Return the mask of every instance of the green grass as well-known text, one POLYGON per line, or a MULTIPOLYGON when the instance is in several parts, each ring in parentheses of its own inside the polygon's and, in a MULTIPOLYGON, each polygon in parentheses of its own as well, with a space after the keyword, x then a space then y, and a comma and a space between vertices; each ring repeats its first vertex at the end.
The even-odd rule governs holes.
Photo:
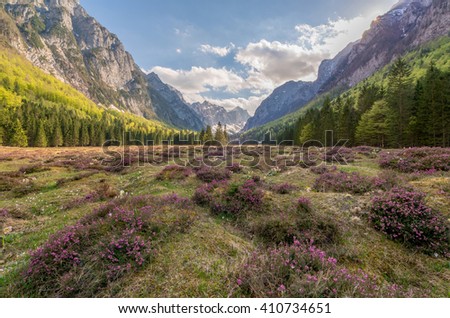
MULTIPOLYGON (((245 167, 242 174, 233 174, 231 183, 240 183, 254 175, 260 176, 265 181, 265 210, 251 212, 237 219, 216 217, 211 215, 207 209, 194 206, 195 221, 185 232, 171 234, 160 244, 155 258, 139 271, 130 273, 109 285, 96 295, 100 297, 223 297, 240 294, 235 283, 241 269, 251 253, 274 244, 261 236, 260 229, 271 225, 274 220, 280 221, 281 226, 288 224, 301 224, 301 217, 292 206, 299 197, 307 197, 312 201, 313 217, 310 221, 314 229, 319 224, 330 226, 336 237, 331 242, 319 243, 328 254, 337 258, 340 263, 352 269, 362 269, 377 276, 380 280, 406 287, 414 287, 428 296, 439 297, 448 297, 448 283, 450 272, 448 260, 433 257, 418 253, 390 240, 372 228, 365 217, 372 194, 354 195, 343 193, 319 193, 311 190, 316 175, 301 167, 289 167, 285 171, 272 174, 255 168, 245 167), (282 196, 272 192, 269 186, 288 182, 298 188, 291 193, 282 196)), ((119 173, 107 173, 100 171, 77 180, 70 179, 84 172, 69 166, 58 166, 54 163, 44 163, 58 152, 70 157, 81 152, 84 156, 97 157, 102 151, 97 148, 51 149, 27 149, 1 148, 2 154, 14 160, 0 162, 0 172, 14 171, 31 164, 42 163, 51 170, 34 173, 25 178, 33 178, 38 188, 36 192, 17 198, 9 192, 0 192, 0 208, 6 208, 12 212, 10 216, 0 221, 2 229, 11 228, 11 232, 4 236, 4 245, 1 251, 0 276, 0 297, 31 296, 16 287, 21 278, 20 274, 29 259, 29 251, 41 246, 50 236, 66 226, 73 224, 107 201, 95 201, 63 210, 63 206, 92 192, 102 183, 110 184, 117 192, 123 191, 135 195, 150 194, 159 196, 174 193, 184 197, 191 197, 197 187, 202 184, 193 174, 185 180, 158 181, 155 177, 163 167, 130 167, 119 173), (59 179, 72 180, 58 186, 59 179)), ((429 194, 428 203, 446 216, 450 215, 448 203, 450 176, 449 172, 428 176, 414 176, 399 174, 405 183, 429 194)), ((338 167, 342 171, 355 172, 369 176, 375 176, 382 172, 374 159, 359 157, 351 165, 338 167)), ((162 222, 172 222, 172 216, 168 215, 162 222)))

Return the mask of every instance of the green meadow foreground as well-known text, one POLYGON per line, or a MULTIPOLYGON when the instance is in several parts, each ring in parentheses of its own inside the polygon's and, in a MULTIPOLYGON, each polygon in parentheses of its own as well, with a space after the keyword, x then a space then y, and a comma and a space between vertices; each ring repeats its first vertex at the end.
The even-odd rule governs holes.
MULTIPOLYGON (((0 148, 0 224, 1 230, 0 297, 410 297, 449 297, 450 265, 449 261, 450 177, 449 167, 450 150, 438 148, 384 151, 368 147, 345 149, 338 157, 347 161, 349 165, 329 164, 316 167, 309 162, 293 165, 288 162, 300 150, 288 147, 283 154, 273 155, 277 167, 261 163, 251 166, 249 154, 240 153, 237 148, 227 149, 238 161, 230 167, 184 167, 172 165, 139 165, 137 149, 132 150, 125 167, 101 164, 107 157, 100 148, 0 148)), ((167 157, 161 148, 150 148, 154 161, 167 157)), ((170 148, 169 157, 184 157, 187 149, 170 148)), ((329 161, 335 159, 330 151, 320 150, 314 155, 329 161)), ((197 165, 203 156, 200 148, 188 158, 197 165)), ((255 151, 263 156, 265 152, 260 146, 255 151)))

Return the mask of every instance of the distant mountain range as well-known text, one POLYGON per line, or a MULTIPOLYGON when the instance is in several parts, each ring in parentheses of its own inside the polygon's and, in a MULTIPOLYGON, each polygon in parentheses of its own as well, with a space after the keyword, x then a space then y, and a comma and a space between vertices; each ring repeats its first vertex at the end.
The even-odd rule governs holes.
POLYGON ((241 131, 247 121, 250 117, 249 113, 245 110, 239 107, 237 107, 229 111, 228 111, 223 107, 215 105, 207 101, 202 102, 204 103, 193 103, 191 106, 194 111, 200 116, 204 123, 213 127, 219 123, 227 126, 227 131, 232 133, 236 133, 241 131))
POLYGON ((317 96, 334 88, 339 87, 349 88, 355 85, 408 51, 420 45, 436 38, 447 34, 450 30, 450 4, 448 0, 403 0, 396 4, 390 11, 374 20, 369 30, 365 32, 360 40, 350 44, 333 59, 323 61, 320 66, 317 80, 313 82, 289 82, 275 89, 271 95, 263 101, 256 111, 254 116, 248 120, 244 130, 248 130, 255 127, 263 125, 301 108, 317 96))

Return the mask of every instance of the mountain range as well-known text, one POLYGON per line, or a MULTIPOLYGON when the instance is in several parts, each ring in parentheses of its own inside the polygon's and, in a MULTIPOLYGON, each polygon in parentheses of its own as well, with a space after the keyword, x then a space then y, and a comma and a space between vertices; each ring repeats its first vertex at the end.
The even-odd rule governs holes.
POLYGON ((317 80, 313 82, 291 81, 275 89, 273 93, 263 101, 256 111, 254 116, 247 121, 244 131, 267 123, 298 110, 320 94, 329 91, 334 88, 348 88, 353 86, 365 79, 381 68, 415 47, 439 37, 447 34, 450 30, 450 5, 448 0, 403 0, 396 4, 389 12, 376 18, 372 23, 370 29, 365 32, 360 40, 350 44, 333 59, 323 61, 319 68, 317 80))
POLYGON ((131 54, 126 51, 121 41, 87 13, 77 0, 9 0, 0 2, 4 8, 0 8, 0 24, 5 44, 12 47, 38 67, 62 81, 68 83, 101 106, 130 112, 148 119, 156 119, 181 129, 202 130, 208 123, 202 122, 202 117, 198 115, 174 88, 162 82, 156 74, 145 74, 136 64, 131 54))
POLYGON ((47 73, 72 86, 101 107, 127 112, 149 119, 161 121, 173 127, 199 131, 207 125, 225 124, 231 133, 248 130, 265 124, 297 111, 320 95, 333 89, 344 89, 354 86, 400 56, 424 43, 446 34, 450 31, 450 5, 448 0, 402 0, 387 13, 376 18, 360 40, 349 44, 332 59, 324 60, 319 67, 317 79, 313 82, 290 81, 275 89, 272 94, 263 101, 252 118, 244 109, 237 107, 230 111, 206 101, 192 104, 187 102, 179 91, 164 82, 154 73, 147 74, 137 65, 120 40, 86 12, 77 0, 0 0, 0 44, 12 48, 47 73))

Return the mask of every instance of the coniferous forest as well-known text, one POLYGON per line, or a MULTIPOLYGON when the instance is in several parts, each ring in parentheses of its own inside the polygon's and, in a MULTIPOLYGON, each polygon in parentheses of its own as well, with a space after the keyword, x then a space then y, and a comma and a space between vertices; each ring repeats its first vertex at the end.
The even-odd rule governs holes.
POLYGON ((183 142, 193 144, 197 137, 195 132, 180 130, 163 124, 155 120, 149 120, 127 113, 99 107, 82 94, 68 85, 45 73, 11 50, 4 49, 0 51, 0 145, 22 147, 48 147, 101 146, 106 140, 113 140, 121 143, 143 143, 151 140, 156 144, 166 141, 177 143, 183 142))
POLYGON ((356 94, 345 93, 332 100, 327 97, 323 103, 322 107, 308 110, 305 115, 299 118, 293 127, 280 136, 279 140, 293 140, 300 145, 311 140, 316 140, 325 143, 325 131, 334 131, 334 140, 348 140, 347 146, 367 145, 388 148, 397 148, 417 146, 429 146, 448 147, 450 143, 450 73, 442 71, 432 63, 424 76, 415 81, 412 79, 410 66, 402 59, 398 59, 392 66, 388 74, 386 88, 379 84, 365 82, 358 89, 356 94))

